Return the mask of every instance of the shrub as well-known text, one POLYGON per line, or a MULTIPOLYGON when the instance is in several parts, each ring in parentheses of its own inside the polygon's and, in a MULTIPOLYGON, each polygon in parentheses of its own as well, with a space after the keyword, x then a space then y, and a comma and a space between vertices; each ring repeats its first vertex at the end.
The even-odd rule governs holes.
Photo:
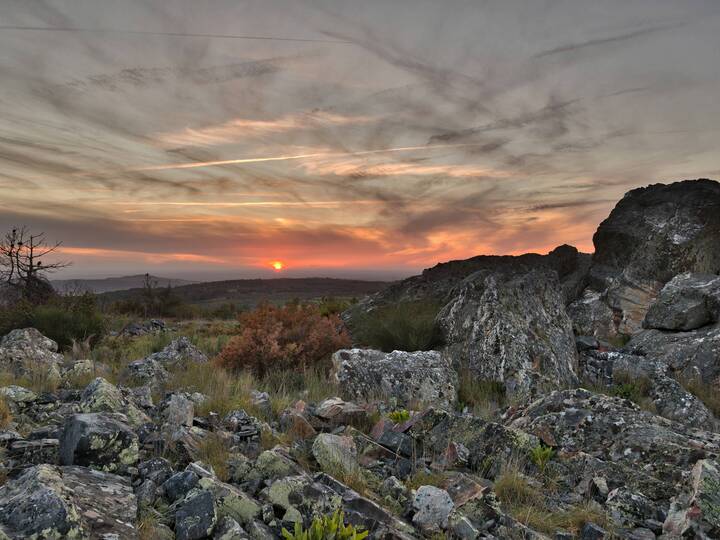
POLYGON ((316 517, 309 528, 305 530, 301 523, 295 523, 294 531, 292 533, 283 527, 282 534, 285 540, 362 540, 368 536, 368 531, 364 531, 359 527, 344 524, 344 516, 342 511, 338 510, 329 516, 316 517))
POLYGON ((265 304, 248 313, 241 314, 239 320, 242 329, 240 335, 233 337, 218 356, 219 364, 234 371, 248 369, 262 378, 268 371, 285 370, 304 371, 308 368, 324 364, 333 352, 350 345, 350 341, 338 316, 323 317, 317 306, 310 305, 290 304, 283 307, 277 307, 265 304))
POLYGON ((648 377, 633 377, 623 372, 614 373, 613 380, 613 386, 608 390, 609 395, 619 397, 631 401, 639 406, 643 409, 651 412, 655 412, 655 408, 650 396, 652 388, 652 383, 648 377))
POLYGON ((67 348, 72 346, 73 341, 80 340, 85 340, 92 337, 92 341, 99 339, 105 333, 106 325, 104 317, 97 311, 93 297, 85 294, 83 297, 71 300, 64 298, 47 305, 37 307, 32 316, 31 325, 43 334, 57 342, 61 348, 67 348))
POLYGON ((379 308, 368 314, 357 317, 352 326, 353 335, 357 341, 366 346, 388 352, 395 350, 411 351, 430 350, 443 344, 443 339, 441 330, 435 319, 441 306, 437 302, 427 301, 415 301, 398 303, 379 308))

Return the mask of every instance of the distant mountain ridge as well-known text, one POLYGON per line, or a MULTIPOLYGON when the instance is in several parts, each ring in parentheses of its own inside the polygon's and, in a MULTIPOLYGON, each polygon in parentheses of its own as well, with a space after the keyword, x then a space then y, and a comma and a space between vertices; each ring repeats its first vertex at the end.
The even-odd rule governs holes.
MULTIPOLYGON (((319 278, 294 278, 246 279, 204 282, 173 286, 173 293, 185 302, 192 304, 209 305, 225 303, 234 303, 247 306, 253 306, 261 302, 282 303, 294 299, 308 300, 329 296, 350 298, 355 297, 359 298, 382 290, 391 284, 390 282, 318 277, 319 278)), ((98 295, 101 302, 112 302, 139 298, 142 288, 110 291, 98 295)))
MULTIPOLYGON (((101 293, 125 290, 137 288, 142 288, 146 277, 145 273, 127 276, 90 279, 79 279, 51 280, 51 284, 58 292, 73 291, 77 290, 97 293, 101 293)), ((170 285, 174 287, 197 283, 197 281, 153 276, 149 276, 158 287, 166 287, 170 285)))

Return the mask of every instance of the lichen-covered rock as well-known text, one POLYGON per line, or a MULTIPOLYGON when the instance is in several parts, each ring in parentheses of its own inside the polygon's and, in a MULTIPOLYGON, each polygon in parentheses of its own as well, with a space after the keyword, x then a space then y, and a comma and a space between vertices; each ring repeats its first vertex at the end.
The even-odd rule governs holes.
POLYGON ((353 438, 326 433, 319 434, 313 443, 312 450, 313 455, 323 470, 350 473, 358 468, 357 459, 357 449, 353 438))
POLYGON ((249 475, 250 479, 271 481, 279 478, 301 474, 302 472, 300 468, 280 446, 263 452, 258 457, 249 475))
POLYGON ((457 398, 457 377, 448 358, 435 351, 422 351, 412 352, 396 351, 385 353, 376 350, 358 349, 338 350, 332 357, 334 375, 344 396, 355 401, 363 401, 382 396, 396 401, 399 407, 418 403, 441 408, 451 409, 457 398))
POLYGON ((416 512, 413 518, 413 523, 421 529, 425 531, 438 531, 446 529, 448 524, 448 519, 454 507, 454 504, 449 494, 445 490, 429 485, 419 487, 413 502, 413 506, 416 512))
POLYGON ((578 336, 592 336, 599 340, 612 343, 618 340, 619 336, 615 313, 603 300, 600 293, 587 289, 580 298, 576 300, 567 307, 567 312, 571 320, 574 333, 578 336))
POLYGON ((138 462, 139 450, 138 436, 122 421, 126 418, 119 414, 90 413, 92 414, 76 414, 67 419, 60 441, 60 461, 62 465, 82 465, 109 472, 123 472, 138 462))
POLYGON ((702 401, 688 391, 676 380, 667 374, 668 368, 665 364, 651 358, 615 352, 606 352, 595 350, 590 350, 583 353, 582 367, 592 366, 593 372, 585 374, 587 380, 594 380, 595 384, 611 386, 619 380, 624 384, 636 384, 638 388, 647 386, 647 395, 659 415, 692 427, 713 431, 720 429, 720 423, 702 401))
POLYGON ((34 328, 14 329, 0 340, 0 369, 11 372, 18 376, 23 376, 33 372, 40 373, 52 380, 60 381, 60 366, 63 360, 63 356, 57 352, 59 347, 56 342, 46 337, 34 328))
POLYGON ((206 538, 211 535, 217 521, 217 512, 214 499, 212 495, 209 491, 201 490, 193 490, 185 497, 179 506, 175 516, 175 530, 176 540, 200 540, 206 538))
POLYGON ((713 274, 695 274, 687 272, 676 276, 663 287, 654 303, 650 307, 643 322, 643 327, 663 330, 684 331, 693 330, 711 323, 717 322, 720 317, 720 276, 713 274))
POLYGON ((199 478, 197 474, 191 471, 182 471, 171 475, 164 481, 160 487, 160 491, 169 502, 174 502, 182 498, 197 485, 199 478))
POLYGON ((150 422, 150 418, 130 401, 121 391, 119 388, 100 377, 94 380, 83 390, 79 406, 81 411, 87 413, 105 412, 106 413, 120 413, 127 416, 129 425, 136 427, 146 423, 150 422))
POLYGON ((208 361, 207 356, 190 342, 187 337, 181 337, 174 340, 162 350, 147 357, 147 360, 158 362, 164 367, 181 365, 188 363, 204 363, 208 361))
POLYGON ((0 487, 0 530, 12 538, 45 539, 59 540, 66 538, 112 538, 137 539, 137 532, 133 525, 136 519, 137 506, 129 481, 121 477, 80 467, 56 467, 48 465, 38 465, 27 470, 22 475, 0 487))
POLYGON ((200 487, 212 493, 215 503, 217 509, 217 513, 220 518, 227 517, 242 524, 249 523, 260 515, 261 511, 260 505, 248 495, 236 487, 222 482, 215 478, 200 478, 199 485, 200 487))
POLYGON ((663 530, 673 538, 686 538, 695 537, 703 540, 720 537, 720 463, 716 460, 701 460, 696 463, 689 477, 687 490, 673 500, 670 510, 663 526, 663 530))
POLYGON ((136 385, 149 384, 154 386, 161 384, 169 379, 170 375, 160 362, 151 358, 145 358, 143 359, 134 361, 128 364, 122 374, 124 380, 136 385))
POLYGON ((37 399, 37 395, 30 390, 20 386, 14 385, 9 385, 11 386, 0 387, 0 397, 3 397, 6 401, 18 404, 24 404, 33 402, 37 399))
POLYGON ((583 451, 607 462, 623 465, 631 469, 641 469, 643 473, 665 482, 670 478, 679 479, 683 471, 687 470, 700 458, 719 455, 720 449, 720 434, 698 430, 641 410, 628 400, 592 393, 583 389, 554 392, 517 411, 508 421, 510 426, 538 436, 545 444, 557 448, 559 452, 570 454, 583 451))
POLYGON ((548 270, 537 270, 515 275, 479 272, 467 278, 459 288, 453 300, 442 309, 437 318, 443 329, 447 343, 447 356, 481 380, 504 383, 507 394, 518 396, 533 395, 544 389, 552 389, 577 383, 577 355, 571 322, 565 310, 565 304, 556 274, 548 270))
POLYGON ((190 427, 193 423, 194 413, 194 405, 192 401, 185 396, 179 393, 173 393, 160 404, 160 414, 164 424, 163 428, 174 429, 182 425, 190 427))

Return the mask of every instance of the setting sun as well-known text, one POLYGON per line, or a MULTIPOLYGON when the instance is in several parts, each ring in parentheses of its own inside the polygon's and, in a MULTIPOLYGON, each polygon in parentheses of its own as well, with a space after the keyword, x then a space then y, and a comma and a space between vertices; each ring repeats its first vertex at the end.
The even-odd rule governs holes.
POLYGON ((280 271, 283 270, 284 266, 285 265, 281 262, 279 261, 275 261, 271 263, 272 268, 276 271, 280 271))

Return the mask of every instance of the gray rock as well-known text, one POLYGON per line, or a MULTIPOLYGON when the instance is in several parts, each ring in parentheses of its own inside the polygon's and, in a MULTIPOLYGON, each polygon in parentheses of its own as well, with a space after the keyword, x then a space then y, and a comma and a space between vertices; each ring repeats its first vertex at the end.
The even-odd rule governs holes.
POLYGON ((193 425, 194 411, 194 405, 192 401, 182 394, 174 393, 164 400, 160 406, 161 416, 165 424, 162 428, 174 429, 182 425, 189 427, 193 425))
POLYGON ((250 540, 250 537, 244 529, 233 518, 225 517, 218 522, 213 535, 213 540, 250 540))
POLYGON ((413 523, 421 529, 425 531, 439 531, 447 528, 449 516, 454 508, 454 504, 450 496, 446 491, 434 486, 425 485, 418 488, 413 502, 413 506, 416 512, 413 518, 413 523))
POLYGON ((128 364, 123 372, 122 377, 130 383, 136 385, 149 384, 155 386, 161 384, 170 378, 170 374, 159 361, 151 358, 146 358, 134 361, 128 364))
POLYGON ((11 386, 0 387, 0 397, 3 397, 6 401, 18 404, 25 404, 33 402, 37 399, 37 395, 30 390, 20 386, 14 385, 9 385, 11 386))
POLYGON ((588 289, 581 296, 567 307, 568 314, 571 319, 574 333, 579 336, 592 336, 602 341, 613 342, 618 341, 619 335, 615 313, 603 299, 601 293, 588 289))
POLYGON ((720 276, 713 274, 703 274, 683 273, 675 277, 663 287, 654 303, 650 307, 643 322, 645 328, 680 331, 694 330, 711 323, 717 322, 720 317, 720 276))
POLYGON ((107 538, 116 537, 126 539, 137 539, 137 532, 133 525, 136 519, 137 506, 129 481, 118 476, 91 470, 81 467, 56 467, 48 465, 38 465, 27 470, 20 476, 0 487, 0 524, 11 538, 107 538))
POLYGON ((138 471, 140 478, 151 480, 158 485, 162 484, 173 474, 173 470, 172 466, 168 460, 164 458, 152 458, 138 464, 138 471))
POLYGON ((580 532, 580 540, 604 540, 607 536, 607 532, 597 524, 590 522, 584 524, 580 532))
POLYGON ((503 383, 508 394, 517 396, 534 395, 539 391, 577 384, 577 354, 571 322, 567 315, 560 287, 555 273, 548 270, 537 270, 515 275, 481 272, 468 277, 459 288, 455 298, 442 309, 437 318, 443 329, 448 343, 446 354, 457 364, 466 368, 478 379, 503 383))
POLYGON ((172 475, 162 484, 161 489, 168 501, 173 502, 183 497, 192 489, 196 486, 199 480, 198 475, 191 471, 182 471, 172 475))
POLYGON ((313 455, 323 470, 350 473, 354 471, 358 468, 357 459, 357 449, 353 438, 344 436, 340 436, 326 433, 323 433, 317 436, 312 446, 312 451, 313 455))
POLYGON ((375 396, 382 396, 396 401, 397 405, 407 407, 413 404, 422 404, 451 409, 457 398, 457 377, 448 359, 436 351, 425 351, 411 352, 395 351, 388 353, 374 350, 358 349, 339 350, 332 356, 334 375, 345 397, 356 401, 367 400, 375 396))
POLYGON ((54 380, 60 381, 60 366, 63 361, 63 356, 57 352, 59 347, 56 342, 44 336, 35 328, 14 329, 0 340, 0 369, 11 372, 18 376, 23 376, 33 372, 38 372, 54 380))
POLYGON ((209 360, 206 355, 191 343, 187 337, 181 337, 174 340, 161 351, 151 354, 145 359, 159 363, 164 367, 181 365, 188 363, 205 363, 209 360))
POLYGON ((201 540, 211 535, 217 521, 217 513, 214 500, 212 495, 209 491, 201 490, 194 490, 187 495, 180 505, 175 515, 175 532, 177 540, 201 540))
POLYGON ((123 472, 137 463, 139 454, 138 436, 123 422, 125 418, 121 415, 114 415, 98 413, 76 414, 67 419, 60 441, 60 464, 65 465, 82 465, 109 472, 123 472))
POLYGON ((707 382, 720 381, 720 324, 686 332, 670 332, 655 330, 643 330, 632 337, 623 350, 629 353, 647 357, 660 362, 669 368, 673 372, 687 379, 697 378, 707 382))

